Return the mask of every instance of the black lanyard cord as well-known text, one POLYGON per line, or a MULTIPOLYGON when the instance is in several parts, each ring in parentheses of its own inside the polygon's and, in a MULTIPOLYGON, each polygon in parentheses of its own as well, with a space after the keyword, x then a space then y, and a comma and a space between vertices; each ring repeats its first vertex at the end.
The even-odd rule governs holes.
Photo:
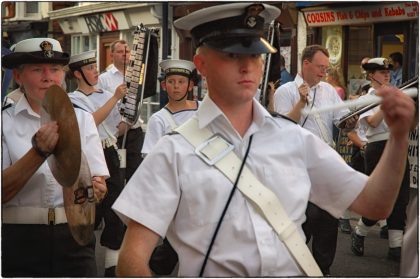
POLYGON ((228 208, 231 201, 234 193, 237 187, 238 182, 247 158, 249 153, 253 137, 253 135, 250 136, 250 137, 248 146, 244 157, 241 164, 239 171, 232 189, 221 216, 217 224, 215 231, 213 235, 208 249, 202 266, 200 272, 199 276, 202 277, 211 251, 220 227, 228 208))

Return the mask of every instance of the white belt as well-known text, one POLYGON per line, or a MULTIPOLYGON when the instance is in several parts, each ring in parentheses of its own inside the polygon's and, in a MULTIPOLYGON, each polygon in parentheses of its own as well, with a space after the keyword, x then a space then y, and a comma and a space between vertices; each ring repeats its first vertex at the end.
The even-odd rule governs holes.
POLYGON ((376 134, 371 136, 367 136, 368 142, 370 143, 380 141, 388 140, 390 135, 389 131, 384 133, 376 134))
POLYGON ((55 208, 49 208, 27 207, 2 207, 2 224, 41 224, 46 225, 53 224, 60 224, 67 223, 66 213, 63 207, 55 208))
MULTIPOLYGON (((261 183, 245 165, 238 184, 238 189, 257 206, 259 210, 276 232, 304 273, 309 276, 323 276, 308 247, 300 235, 295 223, 291 221, 276 195, 268 188, 261 183)), ((176 129, 186 140, 195 147, 196 154, 208 164, 213 165, 223 173, 230 181, 234 182, 241 164, 241 160, 233 151, 233 146, 217 134, 213 135, 211 131, 205 128, 200 130, 198 127, 198 119, 192 118, 176 129)))

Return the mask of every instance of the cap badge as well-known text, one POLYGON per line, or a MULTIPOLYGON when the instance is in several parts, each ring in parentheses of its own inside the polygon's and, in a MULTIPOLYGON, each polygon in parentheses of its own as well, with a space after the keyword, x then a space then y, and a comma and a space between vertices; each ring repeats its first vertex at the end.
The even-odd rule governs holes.
POLYGON ((40 47, 44 53, 44 56, 50 58, 52 58, 54 56, 53 51, 53 46, 50 42, 46 41, 43 41, 40 45, 40 47))
POLYGON ((390 63, 388 59, 385 58, 383 61, 383 64, 385 68, 389 68, 390 63))
POLYGON ((246 8, 245 23, 246 26, 250 28, 254 28, 257 24, 257 16, 264 10, 264 6, 260 4, 253 4, 255 5, 251 5, 246 8))

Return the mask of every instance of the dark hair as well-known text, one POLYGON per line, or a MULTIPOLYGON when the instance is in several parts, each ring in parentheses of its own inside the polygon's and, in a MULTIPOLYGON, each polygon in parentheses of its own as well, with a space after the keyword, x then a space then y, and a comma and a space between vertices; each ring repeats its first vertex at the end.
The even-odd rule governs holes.
POLYGON ((307 46, 302 52, 302 56, 301 59, 302 65, 304 60, 307 60, 311 62, 314 56, 318 51, 322 52, 325 56, 329 57, 329 53, 328 50, 320 45, 309 45, 311 46, 307 46))
POLYGON ((394 63, 394 61, 399 63, 399 65, 402 65, 403 61, 403 57, 402 53, 398 52, 393 52, 395 53, 391 53, 389 56, 393 61, 394 63))
POLYGON ((115 50, 115 45, 119 43, 122 44, 126 44, 128 43, 124 40, 115 40, 117 41, 113 41, 110 46, 110 50, 112 54, 115 50))

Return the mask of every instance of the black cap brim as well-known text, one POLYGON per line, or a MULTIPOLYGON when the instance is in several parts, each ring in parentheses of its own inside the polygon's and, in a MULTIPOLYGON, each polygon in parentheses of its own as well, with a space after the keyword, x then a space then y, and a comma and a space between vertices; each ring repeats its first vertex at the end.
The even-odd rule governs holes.
POLYGON ((274 53, 278 50, 272 46, 263 38, 257 37, 252 38, 246 37, 248 38, 236 38, 215 40, 207 41, 203 44, 208 47, 222 52, 240 54, 257 54, 274 53))
POLYGON ((367 71, 384 70, 391 70, 393 69, 393 65, 391 64, 388 65, 388 67, 383 66, 385 65, 380 65, 376 63, 366 63, 362 65, 362 68, 367 71))
POLYGON ((30 53, 19 52, 15 53, 11 53, 2 57, 2 68, 12 69, 24 64, 56 64, 67 65, 70 59, 69 54, 62 52, 53 52, 54 54, 52 58, 39 56, 40 55, 34 55, 30 53))

